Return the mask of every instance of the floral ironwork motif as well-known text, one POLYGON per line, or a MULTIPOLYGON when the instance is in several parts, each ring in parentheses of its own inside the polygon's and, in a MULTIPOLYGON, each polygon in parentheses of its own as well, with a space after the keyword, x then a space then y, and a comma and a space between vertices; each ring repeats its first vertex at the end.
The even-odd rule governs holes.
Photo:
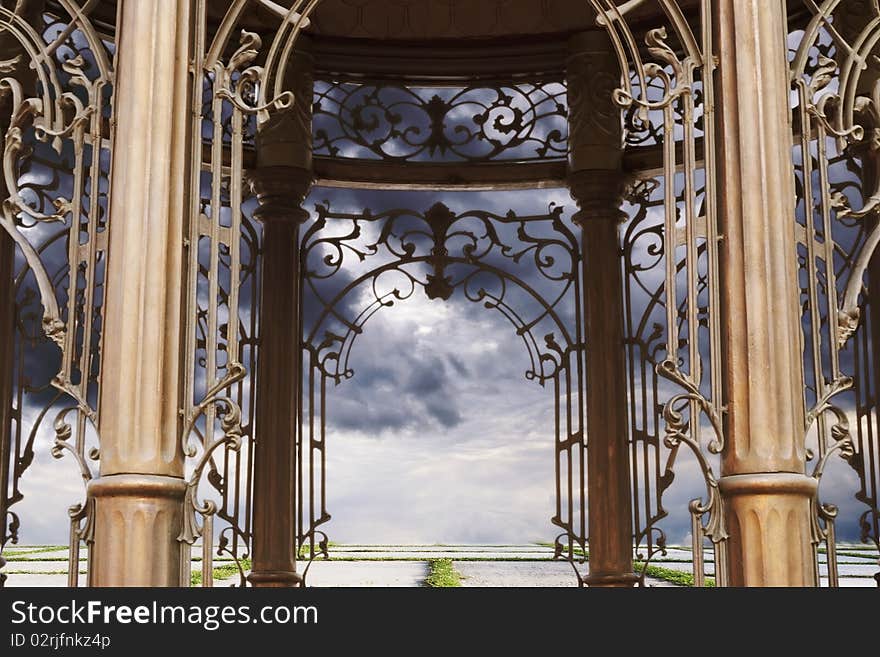
MULTIPOLYGON (((186 371, 181 446, 192 465, 186 496, 184 529, 178 539, 190 548, 201 538, 202 547, 201 586, 213 586, 213 554, 230 556, 238 568, 241 586, 246 586, 244 560, 250 556, 252 509, 254 381, 258 335, 259 297, 258 257, 261 232, 255 220, 243 170, 244 148, 252 137, 257 117, 271 109, 285 109, 291 106, 292 94, 286 91, 265 103, 259 103, 257 91, 264 77, 264 69, 255 63, 263 46, 259 35, 242 30, 237 47, 226 62, 215 57, 213 49, 197 54, 196 69, 203 73, 193 79, 193 152, 200 152, 207 134, 208 154, 201 166, 193 168, 190 186, 193 190, 187 238, 187 361, 192 368, 186 371), (215 535, 215 518, 226 525, 215 535)), ((189 567, 183 569, 185 587, 190 584, 189 567)), ((204 44, 206 25, 202 22, 199 42, 204 44)))
MULTIPOLYGON (((13 258, 11 242, 17 247, 10 295, 0 293, 0 298, 9 299, 15 316, 12 422, 6 412, 0 413, 5 426, 0 427, 0 548, 17 540, 21 523, 13 507, 24 498, 19 483, 34 459, 45 419, 53 417, 55 440, 50 453, 57 458, 70 451, 85 484, 90 481, 99 454, 97 429, 103 286, 106 244, 109 164, 109 140, 107 134, 112 76, 110 50, 88 20, 91 9, 71 0, 59 0, 56 12, 39 10, 36 3, 17 3, 14 9, 0 8, 0 96, 3 100, 3 200, 0 213, 0 260, 13 258)), ((92 541, 92 503, 83 501, 70 507, 69 586, 79 585, 80 547, 92 541)))
POLYGON ((837 586, 836 506, 821 501, 821 482, 832 455, 838 453, 857 473, 860 487, 854 497, 868 507, 859 520, 862 541, 871 542, 880 549, 880 511, 878 505, 880 444, 878 440, 875 383, 878 371, 872 357, 878 326, 870 296, 877 274, 872 259, 880 238, 878 215, 880 208, 880 132, 880 62, 876 45, 880 10, 875 2, 827 0, 821 3, 804 3, 810 22, 790 49, 791 78, 795 101, 793 110, 800 137, 793 150, 798 203, 797 213, 798 263, 800 271, 805 351, 805 395, 808 409, 805 436, 811 445, 810 457, 816 459, 811 475, 820 481, 820 492, 814 501, 813 542, 818 552, 823 543, 827 560, 822 570, 817 556, 816 575, 827 574, 829 586, 837 586), (856 422, 851 421, 853 408, 856 422))
POLYGON ((415 162, 436 161, 546 160, 565 158, 567 151, 567 111, 564 85, 559 81, 550 80, 491 86, 487 84, 457 88, 405 86, 399 83, 350 81, 320 81, 316 84, 314 111, 314 154, 335 157, 415 162))
POLYGON ((647 30, 640 44, 627 22, 627 13, 639 4, 592 0, 600 24, 608 27, 624 73, 613 98, 623 112, 626 143, 631 146, 658 145, 662 151, 662 174, 635 180, 628 194, 622 244, 625 284, 625 320, 630 391, 630 436, 636 557, 642 565, 642 585, 651 559, 666 552, 666 534, 660 522, 668 515, 662 498, 673 483, 682 445, 693 457, 705 484, 705 495, 690 501, 694 585, 704 586, 704 545, 707 539, 714 549, 717 584, 726 585, 727 547, 722 502, 713 465, 725 445, 720 363, 718 233, 714 194, 715 166, 713 133, 703 129, 714 106, 712 76, 714 61, 704 55, 712 51, 710 3, 702 3, 699 30, 695 31, 676 2, 663 3, 667 23, 647 30))

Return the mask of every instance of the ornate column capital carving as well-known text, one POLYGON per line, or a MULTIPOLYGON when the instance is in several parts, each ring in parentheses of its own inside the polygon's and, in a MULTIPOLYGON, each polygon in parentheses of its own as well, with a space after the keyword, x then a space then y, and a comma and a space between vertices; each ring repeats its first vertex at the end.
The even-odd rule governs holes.
POLYGON ((622 161, 622 121, 620 108, 614 103, 613 92, 620 87, 620 69, 614 50, 604 29, 575 34, 569 39, 566 72, 569 117, 569 170, 573 173, 584 170, 610 169, 619 171, 622 161))
POLYGON ((621 169, 622 153, 622 128, 620 108, 614 103, 613 93, 620 85, 619 66, 610 41, 604 30, 580 32, 570 38, 566 73, 569 111, 569 189, 580 210, 574 217, 574 222, 582 226, 584 221, 595 219, 621 221, 626 217, 619 209, 627 180, 621 169))

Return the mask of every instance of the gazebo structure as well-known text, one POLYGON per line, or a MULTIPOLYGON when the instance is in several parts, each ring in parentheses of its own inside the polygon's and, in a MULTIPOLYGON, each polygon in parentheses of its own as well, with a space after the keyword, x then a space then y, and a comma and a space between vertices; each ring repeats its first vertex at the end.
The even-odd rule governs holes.
POLYGON ((79 550, 88 549, 88 585, 189 586, 192 547, 202 545, 203 584, 210 585, 213 554, 230 553, 241 565, 242 583, 257 586, 301 586, 305 562, 327 552, 327 388, 352 377, 348 356, 373 315, 420 293, 441 304, 457 294, 509 319, 530 355, 528 377, 553 394, 556 422, 547 457, 557 462, 556 547, 588 586, 634 586, 651 558, 665 549, 663 496, 684 461, 706 484, 690 507, 696 585, 703 585, 703 547, 713 547, 719 586, 836 585, 836 510, 821 494, 825 467, 842 458, 853 471, 862 540, 878 545, 880 480, 878 306, 869 302, 880 267, 872 257, 880 237, 880 5, 874 0, 3 0, 0 10, 0 112, 4 137, 0 248, 0 536, 5 546, 28 520, 15 513, 35 451, 54 440, 53 453, 77 462, 85 484, 83 498, 70 509, 70 585, 79 585, 79 550), (454 191, 566 188, 577 206, 574 214, 554 205, 542 215, 449 209, 442 195, 454 191), (304 202, 311 188, 428 192, 424 206, 350 212, 304 202))

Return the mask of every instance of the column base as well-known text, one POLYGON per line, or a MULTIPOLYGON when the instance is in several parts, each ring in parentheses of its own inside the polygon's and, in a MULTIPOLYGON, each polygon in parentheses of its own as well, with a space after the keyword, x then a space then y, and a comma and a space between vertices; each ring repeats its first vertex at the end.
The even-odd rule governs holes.
POLYGON ((588 574, 583 581, 588 587, 595 588, 632 588, 638 583, 639 577, 635 573, 613 574, 597 574, 596 575, 588 574))
POLYGON ((723 499, 728 531, 729 585, 749 587, 816 587, 813 546, 811 542, 811 502, 816 493, 818 483, 814 478, 800 474, 779 472, 729 475, 719 478, 719 486, 723 499))
POLYGON ((100 587, 117 586, 176 587, 181 585, 181 543, 177 540, 182 528, 183 516, 183 503, 186 483, 182 478, 157 475, 119 474, 102 476, 88 483, 88 496, 94 500, 94 541, 91 547, 91 569, 89 575, 89 585, 100 587))
POLYGON ((292 571, 261 571, 259 572, 251 572, 247 577, 248 582, 254 587, 271 588, 300 587, 304 585, 302 577, 299 573, 292 571))

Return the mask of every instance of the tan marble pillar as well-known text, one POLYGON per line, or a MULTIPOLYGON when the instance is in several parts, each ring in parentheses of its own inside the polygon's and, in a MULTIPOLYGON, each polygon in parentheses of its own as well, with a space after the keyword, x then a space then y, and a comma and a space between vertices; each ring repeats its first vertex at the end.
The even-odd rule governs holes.
POLYGON ((618 226, 623 217, 619 208, 624 179, 621 169, 621 119, 619 110, 612 101, 612 92, 619 84, 619 66, 605 31, 579 33, 570 40, 567 67, 570 136, 569 183, 571 193, 580 208, 574 219, 582 231, 582 253, 586 355, 586 417, 588 449, 589 574, 585 582, 590 586, 630 587, 637 581, 632 564, 632 517, 625 360, 623 336, 623 291, 618 226))
POLYGON ((180 443, 180 398, 182 358, 182 299, 183 221, 186 210, 184 181, 188 180, 190 35, 192 23, 191 0, 166 0, 162 3, 122 0, 117 39, 117 84, 114 95, 115 137, 111 183, 110 230, 103 341, 100 432, 101 444, 101 476, 91 482, 87 491, 95 503, 95 536, 89 580, 92 586, 176 586, 180 583, 181 544, 177 539, 181 529, 184 489, 184 457, 180 443))
POLYGON ((730 584, 734 586, 811 586, 816 585, 810 536, 810 501, 816 486, 815 480, 805 475, 804 410, 794 223, 795 201, 792 160, 785 13, 783 0, 713 0, 717 88, 718 202, 721 236, 720 249, 724 379, 727 410, 725 421, 726 445, 722 454, 720 485, 729 533, 730 584))
POLYGON ((277 114, 260 128, 257 147, 258 167, 249 174, 260 204, 256 215, 263 225, 260 334, 257 369, 252 570, 248 578, 254 586, 280 587, 301 585, 302 579, 296 568, 296 438, 300 427, 299 414, 302 379, 299 228, 309 215, 301 205, 312 183, 311 116, 313 86, 311 58, 305 39, 299 43, 288 71, 288 88, 294 92, 294 108, 277 114))

